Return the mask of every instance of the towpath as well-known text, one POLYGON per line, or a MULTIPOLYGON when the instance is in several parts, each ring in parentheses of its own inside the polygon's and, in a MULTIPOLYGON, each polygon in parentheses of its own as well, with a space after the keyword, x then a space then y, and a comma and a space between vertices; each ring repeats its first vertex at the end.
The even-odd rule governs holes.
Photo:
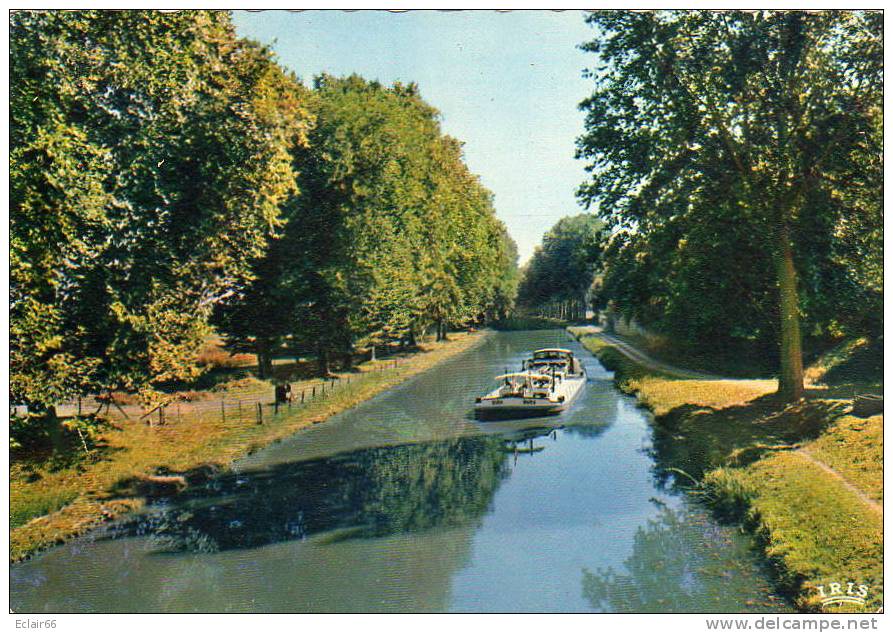
POLYGON ((602 328, 595 326, 573 328, 578 335, 596 335, 615 346, 618 350, 629 358, 649 368, 663 373, 694 380, 737 380, 737 379, 704 372, 680 368, 655 359, 619 337, 604 332, 602 328))

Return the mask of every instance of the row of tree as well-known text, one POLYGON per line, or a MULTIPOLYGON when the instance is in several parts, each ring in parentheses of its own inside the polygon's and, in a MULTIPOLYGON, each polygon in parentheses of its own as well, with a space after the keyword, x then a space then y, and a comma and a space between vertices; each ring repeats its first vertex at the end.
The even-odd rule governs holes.
POLYGON ((153 400, 163 385, 197 378, 196 352, 216 325, 237 346, 256 348, 264 369, 283 344, 319 355, 326 370, 331 357, 349 358, 356 345, 411 339, 433 324, 442 336, 448 327, 490 317, 511 307, 516 285, 515 246, 494 214, 491 195, 464 166, 460 143, 440 132, 437 112, 422 100, 415 85, 386 87, 358 78, 320 77, 313 88, 305 87, 262 46, 237 37, 227 12, 19 12, 11 15, 10 172, 10 398, 40 413, 77 394, 122 389, 153 400))
POLYGON ((803 394, 803 339, 882 333, 883 236, 882 175, 883 16, 879 13, 844 11, 674 11, 640 12, 610 11, 587 16, 597 36, 582 48, 598 55, 598 63, 590 72, 596 90, 580 105, 586 116, 586 132, 578 141, 578 156, 586 160, 592 178, 579 189, 580 200, 606 222, 612 234, 604 254, 597 303, 693 345, 721 346, 744 342, 756 350, 773 350, 779 364, 780 394, 792 400, 803 394))
POLYGON ((583 319, 593 299, 593 286, 600 269, 602 250, 607 237, 604 222, 595 215, 585 214, 562 218, 544 235, 541 245, 537 246, 531 259, 522 269, 522 277, 518 289, 517 306, 519 310, 533 314, 566 320, 583 319))
POLYGON ((356 346, 372 347, 397 341, 414 346, 418 334, 433 326, 440 340, 451 325, 502 317, 512 307, 517 283, 515 245, 493 211, 492 196, 463 163, 461 143, 440 131, 437 112, 422 100, 415 84, 387 87, 353 76, 343 79, 323 75, 315 81, 313 110, 316 117, 308 145, 296 151, 299 195, 284 207, 284 228, 269 239, 265 256, 255 263, 256 279, 239 300, 221 305, 220 323, 235 345, 251 340, 265 374, 274 350, 286 348, 295 354, 315 354, 326 373, 333 358, 349 365, 356 346))

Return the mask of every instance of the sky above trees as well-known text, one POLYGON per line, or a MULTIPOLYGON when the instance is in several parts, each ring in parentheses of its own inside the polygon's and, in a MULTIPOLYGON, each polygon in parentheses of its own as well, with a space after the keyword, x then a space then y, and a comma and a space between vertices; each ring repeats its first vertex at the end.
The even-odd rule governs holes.
POLYGON ((583 132, 582 115, 574 106, 591 93, 592 84, 582 78, 582 69, 593 60, 575 47, 593 36, 580 11, 552 12, 449 12, 420 11, 407 13, 318 11, 296 12, 273 11, 269 12, 233 12, 238 34, 272 45, 282 64, 296 72, 306 84, 323 71, 336 76, 354 73, 389 84, 395 81, 418 83, 423 98, 440 109, 444 131, 465 141, 466 163, 495 195, 495 209, 518 244, 521 263, 528 259, 544 233, 562 217, 578 211, 574 192, 585 177, 581 161, 574 160, 574 139, 583 132))

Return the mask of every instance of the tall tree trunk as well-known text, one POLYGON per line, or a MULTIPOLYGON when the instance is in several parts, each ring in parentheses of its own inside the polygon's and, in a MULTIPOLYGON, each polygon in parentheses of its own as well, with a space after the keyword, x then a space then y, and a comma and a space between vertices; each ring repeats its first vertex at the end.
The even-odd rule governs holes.
POLYGON ((330 372, 329 355, 328 350, 320 346, 318 349, 317 355, 319 367, 319 371, 322 376, 327 376, 330 372))
POLYGON ((258 364, 258 377, 261 379, 265 379, 269 377, 272 372, 272 362, 270 356, 269 343, 266 339, 258 338, 255 345, 258 364))
POLYGON ((781 324, 781 342, 780 375, 778 393, 787 401, 797 401, 804 395, 804 384, 797 279, 788 227, 784 223, 779 232, 778 253, 776 259, 781 324))

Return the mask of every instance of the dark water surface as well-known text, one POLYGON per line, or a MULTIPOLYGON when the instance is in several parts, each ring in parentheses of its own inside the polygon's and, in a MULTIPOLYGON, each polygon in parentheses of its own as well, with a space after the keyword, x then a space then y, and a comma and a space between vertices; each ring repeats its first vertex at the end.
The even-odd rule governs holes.
POLYGON ((789 610, 772 592, 746 537, 716 523, 684 494, 673 491, 652 447, 652 432, 645 413, 612 387, 610 374, 561 331, 497 333, 477 348, 447 362, 370 401, 239 462, 236 471, 174 499, 156 502, 149 510, 118 525, 98 531, 11 568, 11 607, 18 612, 51 611, 295 612, 316 611, 655 611, 720 612, 789 610), (558 343, 574 348, 584 360, 591 380, 571 410, 557 417, 515 422, 478 422, 469 417, 474 397, 492 388, 492 376, 517 366, 529 350, 558 343))

